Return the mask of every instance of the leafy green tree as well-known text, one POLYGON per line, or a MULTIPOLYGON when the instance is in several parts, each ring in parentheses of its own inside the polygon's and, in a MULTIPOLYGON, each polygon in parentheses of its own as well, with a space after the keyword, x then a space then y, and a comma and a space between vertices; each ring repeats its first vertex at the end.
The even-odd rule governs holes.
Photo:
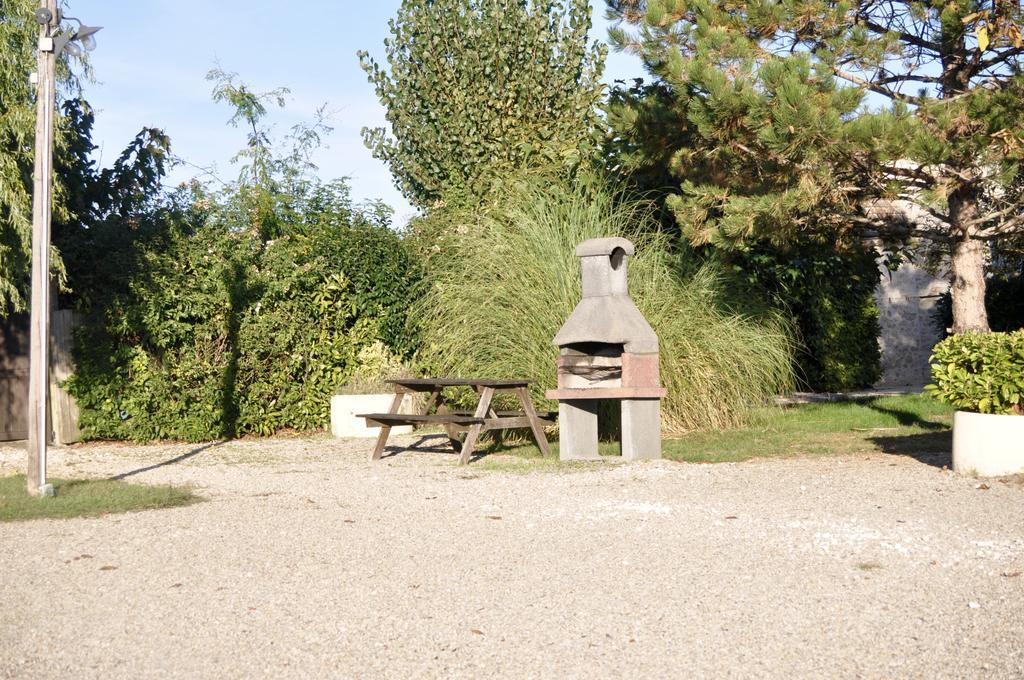
MULTIPOLYGON (((53 267, 66 298, 88 293, 94 270, 87 256, 88 242, 97 240, 100 222, 117 215, 125 221, 155 198, 169 157, 169 141, 160 129, 144 128, 110 169, 97 170, 90 156, 94 148, 91 137, 94 113, 80 95, 79 81, 66 54, 57 64, 58 107, 55 132, 53 226, 53 267)), ((36 50, 39 26, 32 13, 40 6, 33 0, 11 0, 0 3, 0 124, 0 317, 27 308, 32 224, 32 182, 36 117, 35 92, 28 75, 36 70, 36 50)), ((123 223, 108 235, 125 234, 127 228, 123 223)), ((77 63, 88 74, 88 64, 77 63)))
POLYGON ((509 171, 539 166, 574 167, 595 148, 594 132, 599 124, 595 106, 602 94, 601 76, 606 50, 601 44, 587 45, 587 34, 591 25, 589 0, 404 0, 396 18, 390 22, 392 37, 385 42, 388 71, 361 51, 359 59, 385 108, 390 129, 363 129, 365 141, 376 157, 388 163, 400 191, 414 204, 423 207, 453 196, 480 197, 492 180, 509 171))
POLYGON ((214 83, 212 97, 215 102, 229 104, 234 113, 227 123, 233 127, 242 126, 246 131, 246 146, 232 158, 232 162, 241 164, 237 180, 224 186, 224 195, 237 204, 239 222, 257 233, 263 241, 269 241, 287 232, 296 215, 292 199, 305 193, 311 182, 310 172, 317 170, 311 159, 312 153, 321 146, 323 137, 332 130, 325 122, 324 107, 318 110, 312 123, 299 123, 282 139, 276 139, 271 128, 265 122, 269 106, 284 107, 289 90, 283 87, 260 93, 239 80, 238 75, 215 68, 206 75, 207 80, 214 83))
MULTIPOLYGON (((29 80, 29 74, 36 70, 36 49, 39 27, 32 13, 40 5, 32 0, 6 0, 0 4, 0 122, 0 319, 11 312, 25 310, 28 299, 32 220, 31 196, 36 116, 34 87, 29 80)), ((65 60, 58 64, 58 92, 66 93, 74 82, 65 60)), ((54 218, 64 217, 63 184, 59 181, 54 184, 55 203, 54 218)), ((56 137, 57 154, 61 154, 62 138, 59 133, 56 137)), ((60 269, 60 259, 56 256, 53 267, 60 269)), ((58 120, 58 132, 65 127, 63 122, 58 120)))
POLYGON ((66 189, 63 214, 53 216, 53 244, 60 255, 66 276, 62 290, 62 306, 87 310, 98 293, 121 285, 125 268, 121 256, 152 234, 146 227, 148 216, 160 208, 163 196, 162 182, 171 161, 170 140, 161 129, 147 127, 142 129, 110 168, 97 169, 91 155, 95 147, 92 141, 94 115, 88 103, 80 99, 69 99, 61 106, 66 128, 62 152, 55 155, 55 175, 66 189))
MULTIPOLYGON (((917 236, 948 247, 952 265, 954 331, 989 330, 984 301, 987 245, 1024 231, 1024 211, 1013 187, 1020 179, 1024 148, 1021 1, 983 0, 794 0, 788 3, 771 0, 609 0, 612 15, 620 22, 612 33, 613 42, 640 55, 670 101, 665 113, 681 139, 669 156, 669 169, 679 188, 669 204, 691 242, 727 245, 754 240, 854 243, 867 233, 899 242, 917 236)), ((617 111, 620 135, 643 134, 641 112, 617 111)), ((637 154, 623 161, 643 166, 637 154)))
POLYGON ((272 104, 280 108, 285 107, 285 96, 290 92, 288 88, 281 87, 267 92, 256 92, 244 83, 238 82, 238 75, 215 68, 207 73, 206 79, 215 83, 211 98, 218 103, 226 103, 234 109, 234 113, 227 123, 233 127, 242 125, 246 128, 247 140, 246 146, 233 157, 232 162, 243 162, 239 179, 240 183, 272 188, 275 184, 275 160, 269 131, 261 124, 267 113, 267 105, 272 104))

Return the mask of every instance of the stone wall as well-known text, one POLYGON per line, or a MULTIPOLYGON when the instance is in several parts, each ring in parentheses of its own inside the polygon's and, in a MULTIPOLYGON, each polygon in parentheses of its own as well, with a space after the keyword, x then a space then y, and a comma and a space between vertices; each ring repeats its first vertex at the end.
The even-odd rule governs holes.
POLYGON ((930 382, 930 370, 928 361, 932 347, 943 337, 933 315, 938 299, 948 288, 948 279, 935 277, 922 268, 905 262, 896 272, 883 271, 876 297, 880 312, 881 335, 879 339, 882 356, 882 378, 875 386, 882 388, 919 388, 930 382))

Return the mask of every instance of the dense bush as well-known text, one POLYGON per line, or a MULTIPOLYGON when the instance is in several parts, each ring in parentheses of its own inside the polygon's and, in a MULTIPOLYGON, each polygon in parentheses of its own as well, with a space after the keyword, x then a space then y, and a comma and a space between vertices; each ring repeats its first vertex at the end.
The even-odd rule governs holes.
POLYGON ((764 244, 731 253, 730 265, 739 278, 752 286, 756 295, 765 290, 776 304, 793 315, 797 323, 799 340, 802 346, 795 356, 798 379, 802 387, 814 391, 840 391, 870 387, 881 377, 881 366, 879 312, 874 295, 880 280, 875 251, 838 252, 828 245, 805 245, 783 251, 764 244))
POLYGON ((1024 273, 1019 272, 1011 273, 1007 272, 994 275, 987 280, 986 293, 986 307, 988 311, 990 326, 993 331, 1002 332, 1009 332, 1024 328, 1024 273))
POLYGON ((266 241, 256 229, 241 228, 245 206, 202 195, 180 195, 166 207, 148 214, 130 238, 109 239, 110 250, 96 265, 115 267, 104 280, 112 283, 101 290, 79 335, 76 350, 77 370, 69 385, 82 411, 81 422, 87 436, 140 440, 167 438, 201 440, 252 433, 269 434, 282 428, 309 429, 325 426, 329 416, 329 397, 354 371, 360 349, 380 341, 397 354, 408 355, 415 344, 406 327, 406 309, 415 293, 415 269, 399 237, 375 216, 353 208, 343 183, 314 188, 291 204, 289 233, 266 241))
POLYGON ((580 298, 580 263, 574 252, 579 243, 590 238, 617 235, 634 240, 638 252, 629 262, 630 293, 661 339, 661 379, 669 393, 662 406, 665 431, 675 433, 698 428, 723 428, 742 422, 752 408, 792 385, 792 347, 787 324, 776 314, 745 315, 728 306, 718 271, 711 265, 698 267, 671 253, 667 239, 655 230, 643 204, 621 202, 604 190, 534 179, 507 183, 505 192, 484 212, 452 208, 437 210, 417 226, 421 249, 428 261, 427 292, 413 308, 424 333, 420 359, 428 369, 443 374, 536 379, 534 397, 542 401, 544 390, 555 386, 557 350, 551 341, 580 298))
MULTIPOLYGON (((991 330, 999 332, 1009 332, 1024 328, 1024 272, 1000 271, 987 278, 986 285, 985 303, 991 330)), ((934 319, 943 335, 952 326, 953 318, 950 292, 946 292, 939 300, 936 306, 934 319)))
POLYGON ((1015 332, 982 334, 970 333, 951 336, 935 346, 931 359, 934 384, 926 386, 926 391, 936 398, 964 411, 1000 414, 1024 414, 1024 330, 1015 332))

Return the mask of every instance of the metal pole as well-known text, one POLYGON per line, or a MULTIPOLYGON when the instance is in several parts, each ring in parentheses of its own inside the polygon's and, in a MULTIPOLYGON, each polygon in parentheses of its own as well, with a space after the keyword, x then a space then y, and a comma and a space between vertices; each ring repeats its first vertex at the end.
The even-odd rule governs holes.
POLYGON ((47 444, 50 437, 48 412, 50 287, 50 238, 52 201, 51 192, 53 168, 53 122, 55 102, 55 78, 56 56, 53 49, 52 30, 57 16, 57 0, 41 0, 41 7, 50 11, 55 18, 53 23, 40 26, 37 75, 37 118, 35 146, 33 206, 30 355, 28 467, 27 474, 28 492, 33 495, 50 495, 53 488, 46 483, 46 466, 47 444))

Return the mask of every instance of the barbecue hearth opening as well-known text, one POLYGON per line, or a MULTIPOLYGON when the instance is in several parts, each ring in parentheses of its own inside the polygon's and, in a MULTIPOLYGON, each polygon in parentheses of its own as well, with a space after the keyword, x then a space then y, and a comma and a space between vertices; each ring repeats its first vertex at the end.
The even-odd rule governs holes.
POLYGON ((575 343, 564 348, 558 362, 559 388, 581 389, 601 387, 622 387, 622 366, 623 344, 587 343, 575 343))

